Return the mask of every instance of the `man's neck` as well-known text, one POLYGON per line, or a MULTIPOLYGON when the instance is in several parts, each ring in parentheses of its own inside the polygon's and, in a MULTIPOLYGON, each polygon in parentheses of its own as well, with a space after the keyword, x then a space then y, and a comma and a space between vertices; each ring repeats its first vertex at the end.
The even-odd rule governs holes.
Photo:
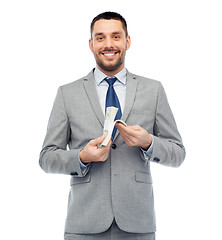
POLYGON ((103 69, 99 66, 97 64, 97 68, 102 72, 109 77, 111 77, 115 75, 121 71, 125 68, 125 65, 124 64, 122 65, 118 68, 112 71, 108 71, 103 69))

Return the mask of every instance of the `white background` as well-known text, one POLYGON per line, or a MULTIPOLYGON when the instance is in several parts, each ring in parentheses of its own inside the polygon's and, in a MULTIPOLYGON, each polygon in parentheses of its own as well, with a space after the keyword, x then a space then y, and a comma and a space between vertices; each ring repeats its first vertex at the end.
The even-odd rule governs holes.
POLYGON ((222 205, 221 182, 222 184, 221 129, 221 110, 222 96, 220 83, 222 79, 222 10, 219 0, 195 0, 115 1, 94 1, 22 0, 18 1, 4 0, 0 2, 0 104, 1 118, 0 131, 1 135, 0 184, 0 216, 1 224, 0 239, 62 240, 69 189, 69 176, 49 175, 43 172, 38 165, 38 158, 45 135, 48 119, 57 89, 61 85, 75 80, 87 74, 95 65, 94 59, 88 47, 90 21, 99 13, 108 10, 116 11, 122 14, 127 20, 132 43, 126 58, 126 66, 131 72, 161 81, 164 86, 188 155, 183 165, 179 169, 168 168, 153 163, 152 165, 157 221, 157 240, 206 240, 210 239, 222 240, 221 226, 222 205))

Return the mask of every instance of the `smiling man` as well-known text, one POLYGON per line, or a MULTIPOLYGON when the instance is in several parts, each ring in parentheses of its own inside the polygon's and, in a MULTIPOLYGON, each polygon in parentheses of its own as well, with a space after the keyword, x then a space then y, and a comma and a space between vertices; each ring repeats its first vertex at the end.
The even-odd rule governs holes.
POLYGON ((153 197, 152 179, 150 169, 150 162, 178 168, 185 159, 185 150, 163 88, 160 82, 146 78, 130 73, 125 67, 125 55, 130 46, 131 41, 127 31, 127 25, 125 20, 120 14, 112 12, 105 12, 94 18, 91 24, 91 37, 89 41, 89 46, 96 60, 96 67, 86 76, 72 83, 60 87, 57 94, 50 117, 46 136, 40 156, 40 165, 45 172, 71 175, 71 186, 65 230, 65 240, 93 240, 98 239, 121 240, 125 239, 154 240, 156 228, 153 197), (114 129, 113 136, 107 146, 97 147, 106 138, 102 135, 107 105, 118 107, 117 118, 126 122, 127 126, 117 122, 114 129))
POLYGON ((101 19, 92 23, 91 38, 89 42, 91 51, 93 52, 99 70, 104 72, 108 76, 113 76, 124 68, 126 50, 128 50, 130 46, 130 37, 124 29, 121 21, 113 19, 101 19))

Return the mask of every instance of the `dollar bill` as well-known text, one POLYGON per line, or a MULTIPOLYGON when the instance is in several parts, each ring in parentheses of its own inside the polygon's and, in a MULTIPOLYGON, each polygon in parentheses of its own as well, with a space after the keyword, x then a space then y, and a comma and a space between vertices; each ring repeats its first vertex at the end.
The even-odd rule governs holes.
POLYGON ((106 112, 104 126, 103 130, 103 134, 106 136, 104 140, 100 145, 100 147, 102 146, 106 146, 109 142, 111 138, 114 126, 117 121, 123 123, 126 127, 126 123, 121 120, 118 120, 114 121, 116 115, 118 111, 118 108, 114 107, 107 107, 106 112))

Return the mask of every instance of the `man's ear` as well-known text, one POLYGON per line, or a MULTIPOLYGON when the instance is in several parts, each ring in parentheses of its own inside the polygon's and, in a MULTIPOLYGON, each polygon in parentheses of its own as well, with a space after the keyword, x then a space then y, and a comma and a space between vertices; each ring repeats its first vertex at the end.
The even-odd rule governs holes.
POLYGON ((129 35, 126 37, 126 49, 128 50, 130 48, 131 44, 131 39, 129 35))
POLYGON ((94 51, 93 48, 93 41, 91 37, 89 40, 89 47, 93 54, 94 51))

